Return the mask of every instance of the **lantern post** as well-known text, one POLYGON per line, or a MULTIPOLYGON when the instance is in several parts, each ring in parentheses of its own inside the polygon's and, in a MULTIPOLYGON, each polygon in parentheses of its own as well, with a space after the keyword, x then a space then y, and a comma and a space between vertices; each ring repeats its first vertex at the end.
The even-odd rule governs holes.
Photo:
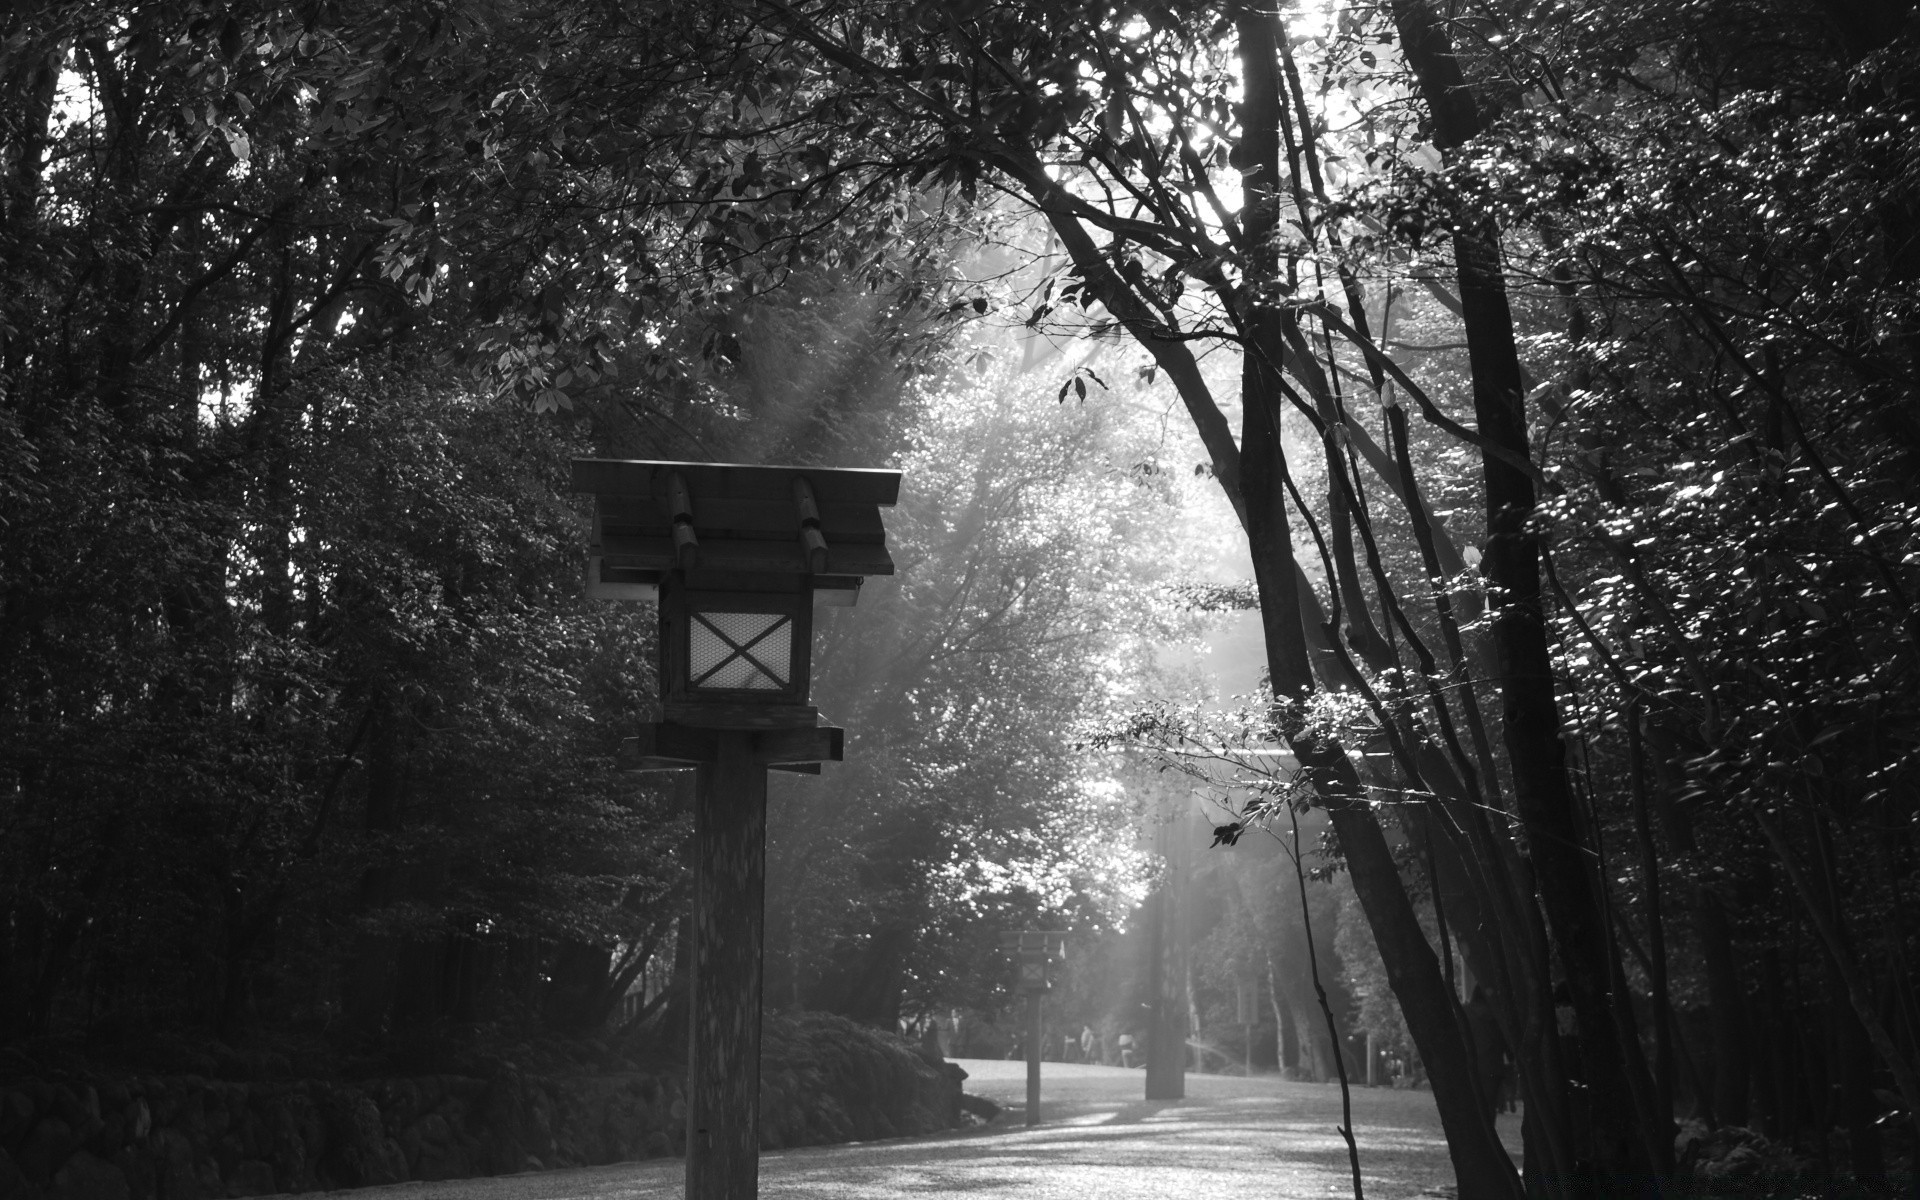
POLYGON ((585 589, 589 598, 656 602, 659 624, 659 711, 622 749, 637 770, 695 770, 692 936, 686 1151, 686 1200, 750 1200, 757 1195, 759 1093, 767 769, 819 774, 821 762, 843 759, 844 731, 824 724, 810 701, 810 658, 814 607, 854 604, 865 576, 893 573, 879 509, 898 502, 899 472, 579 458, 572 463, 572 490, 595 496, 585 589))
POLYGON ((1040 1124, 1042 1017, 1043 996, 1052 988, 1048 969, 1051 962, 1064 956, 1065 931, 1022 931, 1002 933, 1001 947, 1016 952, 1019 990, 1026 996, 1026 1109, 1025 1124, 1030 1127, 1040 1124))
POLYGON ((1155 829, 1156 849, 1166 868, 1147 901, 1150 909, 1149 952, 1150 1028, 1145 1065, 1144 1096, 1146 1100, 1175 1100, 1184 1099, 1188 1030, 1188 1009, 1185 1001, 1188 943, 1187 887, 1192 849, 1192 831, 1186 814, 1177 810, 1155 829))
POLYGON ((1237 1014, 1243 1029, 1243 1076, 1252 1077, 1252 1040, 1256 1022, 1258 998, 1258 983, 1249 978, 1239 980, 1236 989, 1237 1014))

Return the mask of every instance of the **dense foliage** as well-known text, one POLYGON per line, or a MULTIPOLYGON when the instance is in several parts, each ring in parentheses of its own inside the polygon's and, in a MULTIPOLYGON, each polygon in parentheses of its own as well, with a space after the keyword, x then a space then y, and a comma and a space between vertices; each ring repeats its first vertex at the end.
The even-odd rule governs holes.
MULTIPOLYGON (((1131 336, 1183 402, 1248 539, 1276 703, 1242 721, 1250 741, 1285 736, 1301 768, 1287 777, 1250 777, 1227 841, 1299 804, 1322 805, 1444 1115, 1463 1195, 1512 1196, 1523 1184, 1490 1132, 1462 995, 1419 910, 1445 902, 1473 979, 1490 990, 1527 1099, 1527 1186, 1551 1195, 1673 1178, 1676 1096, 1713 1118, 1753 1119, 1832 1165, 1827 1130, 1845 1128, 1846 1167, 1867 1184, 1885 1173, 1884 1137, 1919 1120, 1911 934, 1914 652, 1912 15, 1907 5, 1449 6, 1036 5, 935 6, 768 2, 774 27, 898 111, 899 158, 961 189, 1000 188, 1048 224, 1064 265, 1052 287, 985 299, 1020 303, 1031 321, 1131 336), (1235 405, 1200 353, 1229 346, 1244 364, 1235 405)), ((1130 730, 1185 752, 1218 731, 1159 712, 1130 730)))
MULTIPOLYGON (((478 6, 18 6, 0 20, 0 781, 0 998, 10 1030, 106 1030, 115 1022, 381 1030, 536 1013, 560 1027, 597 1028, 632 977, 670 958, 680 885, 670 791, 615 777, 612 748, 649 686, 645 634, 573 598, 570 503, 553 491, 568 453, 905 463, 929 483, 898 514, 899 579, 830 631, 820 696, 855 732, 855 765, 792 793, 775 835, 807 868, 777 875, 774 996, 885 1020, 942 1003, 991 1001, 989 926, 1070 917, 1101 928, 1132 885, 1118 799, 1068 733, 1152 681, 1145 644, 1173 627, 1167 597, 1260 613, 1270 694, 1237 715, 1153 706, 1105 735, 1174 751, 1287 741, 1291 764, 1244 771, 1223 843, 1319 808, 1378 957, 1342 950, 1363 1022, 1384 978, 1439 1101, 1463 1197, 1566 1196, 1679 1181, 1674 1114, 1748 1124, 1874 1186, 1920 1132, 1915 816, 1920 746, 1919 141, 1914 10, 1905 0, 1310 4, 752 0, 707 4, 495 0, 478 6), (1187 414, 1204 482, 1226 497, 1254 575, 1245 587, 1200 587, 1166 453, 1123 412, 1122 376, 1187 414), (1486 988, 1526 1100, 1524 1176, 1493 1134, 1466 995, 1486 988), (981 315, 1024 328, 1028 372, 964 367, 955 330, 981 315), (1056 361, 1031 352, 1039 334, 1127 347, 1056 361)), ((1209 959, 1235 976, 1273 915, 1250 891, 1209 959)))
MULTIPOLYGON (((599 1032, 623 1021, 668 1039, 685 883, 676 782, 621 773, 616 751, 656 689, 648 615, 579 598, 579 506, 564 492, 567 459, 578 453, 926 467, 894 542, 903 575, 825 636, 823 700, 845 708, 870 765, 789 806, 877 814, 903 778, 921 810, 959 813, 941 833, 895 851, 885 871, 920 881, 958 869, 967 835, 991 827, 1004 841, 963 851, 1014 877, 1063 873, 1046 803, 1079 788, 1058 731, 1127 657, 1088 673, 1077 653, 1153 606, 1117 595, 1130 542, 1152 545, 1151 496, 1101 531, 1067 520, 1122 446, 1093 450, 1096 410, 1057 430, 951 374, 939 292, 955 220, 886 186, 842 185, 821 156, 834 137, 773 149, 756 98, 780 73, 739 13, 697 5, 599 9, 512 4, 448 9, 28 5, 5 16, 0 445, 0 1025, 7 1037, 143 1055, 177 1037, 286 1044, 324 1070, 341 1054, 384 1053, 424 1067, 487 1037, 599 1032), (950 513, 946 490, 996 438, 1036 470, 985 483, 974 511, 950 513), (973 753, 1019 713, 1028 739, 973 753), (1004 663, 1031 652, 1049 664, 1011 683, 1004 663), (944 605, 950 624, 930 642, 916 623, 944 605), (993 787, 1021 790, 1020 805, 995 807, 993 787)), ((923 896, 905 940, 873 958, 870 994, 804 997, 879 1021, 899 1007, 906 961, 937 962, 972 893, 956 885, 923 896)), ((804 857, 797 904, 842 884, 872 847, 852 835, 844 854, 804 857)), ((865 931, 819 925, 800 954, 816 974, 865 931)), ((1109 920, 1099 881, 1083 878, 1044 898, 1109 920)), ((846 915, 890 910, 890 876, 858 882, 846 915)), ((788 98, 827 126, 846 121, 845 97, 788 98)))
POLYGON ((772 821, 775 996, 885 1022, 955 1004, 997 1007, 1007 983, 998 934, 1021 927, 1103 929, 1124 912, 1136 856, 1123 833, 1137 817, 1102 762, 1073 746, 1075 730, 1139 696, 1156 642, 1177 636, 1179 622, 1161 586, 1184 572, 1195 550, 1174 535, 1190 482, 1154 468, 1155 440, 1117 405, 1054 403, 1046 375, 999 361, 925 388, 911 445, 902 458, 907 494, 889 522, 902 573, 867 585, 868 597, 821 635, 815 701, 856 733, 840 776, 830 788, 795 787, 791 802, 776 798, 772 821))

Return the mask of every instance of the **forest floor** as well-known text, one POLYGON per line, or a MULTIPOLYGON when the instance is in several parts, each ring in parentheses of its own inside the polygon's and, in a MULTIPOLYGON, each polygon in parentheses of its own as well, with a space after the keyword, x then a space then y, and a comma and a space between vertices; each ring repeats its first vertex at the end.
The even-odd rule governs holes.
MULTIPOLYGON (((878 1200, 909 1195, 965 1195, 983 1200, 1151 1200, 1193 1196, 1222 1200, 1351 1196, 1351 1177, 1344 1143, 1336 1130, 1342 1114, 1338 1087, 1281 1080, 1188 1074, 1185 1100, 1145 1102, 1143 1071, 1048 1062, 1043 1068, 1042 1126, 1025 1127, 1023 1063, 955 1059, 969 1074, 966 1090, 1001 1104, 1005 1111, 989 1125, 953 1134, 777 1152, 762 1156, 760 1195, 768 1200, 878 1200)), ((1355 1088, 1352 1109, 1368 1200, 1401 1200, 1451 1189, 1452 1175, 1430 1092, 1355 1088)), ((662 1200, 682 1194, 683 1163, 675 1158, 600 1167, 362 1190, 361 1194, 403 1200, 662 1200)), ((1500 1117, 1500 1131, 1517 1155, 1519 1132, 1517 1114, 1500 1117)))

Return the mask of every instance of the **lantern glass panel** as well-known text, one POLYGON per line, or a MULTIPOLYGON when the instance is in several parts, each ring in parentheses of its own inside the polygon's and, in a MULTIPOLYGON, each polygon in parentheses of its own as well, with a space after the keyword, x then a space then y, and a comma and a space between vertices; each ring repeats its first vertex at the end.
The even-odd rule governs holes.
POLYGON ((695 612, 689 626, 690 683, 695 690, 755 690, 780 691, 789 688, 791 672, 793 623, 788 614, 757 612, 695 612))

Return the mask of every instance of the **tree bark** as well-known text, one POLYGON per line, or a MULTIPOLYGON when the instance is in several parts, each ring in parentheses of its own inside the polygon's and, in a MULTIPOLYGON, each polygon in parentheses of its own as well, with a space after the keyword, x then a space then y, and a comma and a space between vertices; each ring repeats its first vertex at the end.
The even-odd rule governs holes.
MULTIPOLYGON (((1756 1063, 1764 1076, 1766 1058, 1752 1059, 1750 1026, 1755 1018, 1738 969, 1731 924, 1721 899, 1710 884, 1694 882, 1683 892, 1699 944, 1710 1019, 1712 1052, 1710 1090, 1699 1097, 1710 1124, 1748 1125, 1751 1119, 1751 1095, 1756 1063)), ((1650 744, 1656 784, 1654 795, 1669 853, 1691 859, 1700 851, 1690 815, 1672 799, 1685 782, 1676 765, 1686 755, 1677 736, 1651 720, 1644 731, 1650 744)))
MULTIPOLYGON (((1249 539, 1266 638, 1268 664, 1284 733, 1330 816, 1357 894, 1432 1086, 1462 1200, 1518 1200, 1521 1183, 1478 1100, 1472 1061, 1456 1021, 1441 967, 1421 928, 1384 834, 1366 803, 1356 769, 1339 746, 1306 736, 1296 706, 1311 694, 1314 684, 1294 579, 1295 566, 1283 492, 1286 467, 1277 424, 1277 390, 1265 375, 1274 368, 1251 352, 1246 361, 1240 465, 1249 539)), ((1275 320, 1269 312, 1257 320, 1275 320)))
POLYGON ((1831 917, 1823 898, 1815 889, 1790 845, 1763 811, 1756 809, 1753 817, 1777 855, 1826 956, 1863 1031, 1891 1074, 1908 1111, 1907 1116, 1916 1133, 1920 1135, 1920 1072, 1903 1053, 1883 1021, 1855 957, 1847 943, 1842 927, 1831 917))
POLYGON ((1300 706, 1314 691, 1314 671, 1308 648, 1285 496, 1287 467, 1280 433, 1280 366, 1287 352, 1283 316, 1259 290, 1280 281, 1273 237, 1279 220, 1281 83, 1273 14, 1244 7, 1235 13, 1246 96, 1241 154, 1246 204, 1245 230, 1251 250, 1247 309, 1236 315, 1245 341, 1242 389, 1243 424, 1240 448, 1241 509, 1254 568, 1279 725, 1331 819, 1358 897, 1432 1085, 1462 1200, 1518 1200, 1521 1182, 1478 1101, 1473 1069, 1437 958, 1426 941, 1387 841, 1366 802, 1357 771, 1340 746, 1306 735, 1300 706))
POLYGON ((1630 784, 1643 880, 1648 938, 1652 1020, 1654 1026, 1656 1111, 1670 1116, 1673 1111, 1673 1056, 1666 934, 1658 856, 1653 834, 1647 783, 1644 770, 1641 731, 1641 714, 1636 704, 1627 711, 1630 784))
MULTIPOLYGON (((1538 543, 1528 527, 1537 499, 1532 477, 1504 457, 1482 456, 1488 533, 1482 568, 1497 599, 1491 629, 1502 698, 1502 738, 1542 902, 1573 1003, 1596 1138, 1596 1170, 1602 1177, 1662 1179, 1671 1172, 1671 1143, 1651 1113, 1653 1086, 1634 1030, 1622 1021, 1626 1007, 1613 1004, 1614 957, 1607 941, 1592 857, 1569 782, 1542 602, 1538 543)), ((1490 222, 1460 215, 1453 241, 1478 433, 1521 463, 1530 454, 1523 402, 1524 387, 1499 254, 1498 233, 1490 222)), ((1449 156, 1483 131, 1482 117, 1443 26, 1424 0, 1394 0, 1393 11, 1405 57, 1433 119, 1436 145, 1449 156)))

